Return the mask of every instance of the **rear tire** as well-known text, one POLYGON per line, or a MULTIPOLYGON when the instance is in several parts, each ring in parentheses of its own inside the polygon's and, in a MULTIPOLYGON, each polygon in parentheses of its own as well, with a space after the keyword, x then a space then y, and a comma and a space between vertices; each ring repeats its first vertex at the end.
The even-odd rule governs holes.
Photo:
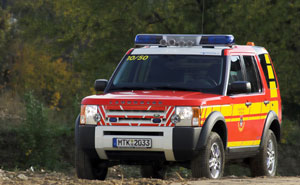
POLYGON ((164 166, 154 165, 142 165, 141 168, 141 176, 144 178, 150 178, 165 179, 166 175, 166 168, 164 166))
POLYGON ((250 165, 251 173, 253 177, 262 176, 275 176, 277 168, 278 155, 277 148, 277 141, 275 136, 272 130, 268 130, 266 136, 263 141, 260 152, 259 152, 257 156, 256 156, 250 160, 250 165))
POLYGON ((200 152, 198 156, 194 158, 191 162, 192 177, 195 178, 200 178, 204 177, 212 179, 217 179, 222 177, 224 172, 225 158, 223 142, 218 134, 214 132, 212 132, 208 138, 207 144, 206 145, 200 152))

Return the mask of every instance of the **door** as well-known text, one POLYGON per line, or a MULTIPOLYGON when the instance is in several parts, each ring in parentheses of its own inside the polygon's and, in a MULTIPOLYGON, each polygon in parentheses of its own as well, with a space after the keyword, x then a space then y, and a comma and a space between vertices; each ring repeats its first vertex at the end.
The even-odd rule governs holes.
POLYGON ((251 92, 249 93, 235 94, 230 96, 233 108, 231 119, 227 124, 228 130, 228 147, 251 147, 259 145, 263 127, 262 110, 262 104, 264 100, 264 94, 262 91, 262 87, 260 77, 259 77, 257 65, 254 56, 231 56, 231 67, 229 81, 229 87, 232 82, 237 81, 246 81, 250 82, 251 86, 251 92))
POLYGON ((249 115, 247 115, 247 121, 244 127, 243 133, 243 138, 244 146, 256 146, 260 144, 260 140, 262 133, 262 132, 264 125, 264 116, 262 113, 263 106, 265 106, 264 101, 266 96, 262 89, 262 84, 257 65, 257 62, 254 56, 243 56, 243 60, 245 68, 245 72, 246 80, 250 82, 251 86, 251 93, 250 93, 245 97, 246 99, 246 103, 249 108, 249 115))
MULTIPOLYGON (((247 119, 248 119, 247 115, 248 115, 250 110, 248 105, 247 107, 246 103, 246 99, 244 98, 245 94, 235 94, 230 96, 232 108, 232 112, 229 120, 227 117, 227 123, 226 121, 228 132, 228 142, 227 146, 230 147, 240 147, 242 144, 243 137, 244 132, 244 128, 246 124, 247 119)), ((243 70, 243 65, 242 60, 240 56, 231 56, 231 66, 230 68, 228 89, 230 89, 231 82, 232 83, 236 81, 245 81, 245 76, 243 70)))

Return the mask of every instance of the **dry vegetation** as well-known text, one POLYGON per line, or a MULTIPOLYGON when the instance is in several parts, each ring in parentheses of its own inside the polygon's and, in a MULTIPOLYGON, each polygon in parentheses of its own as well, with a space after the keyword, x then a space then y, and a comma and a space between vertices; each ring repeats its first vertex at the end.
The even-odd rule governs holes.
POLYGON ((156 179, 136 178, 124 178, 123 174, 118 174, 112 168, 109 172, 107 180, 103 181, 91 180, 84 180, 76 178, 74 175, 66 175, 61 173, 41 171, 34 172, 30 169, 26 171, 19 171, 15 172, 7 171, 0 170, 0 184, 22 184, 26 185, 33 184, 95 184, 113 185, 122 184, 148 185, 169 184, 200 184, 204 185, 219 184, 225 184, 236 185, 241 184, 245 185, 260 184, 267 184, 290 185, 295 185, 300 184, 300 177, 278 177, 268 178, 264 177, 256 178, 243 177, 229 176, 223 178, 219 180, 197 179, 183 178, 178 175, 178 174, 165 180, 156 179))

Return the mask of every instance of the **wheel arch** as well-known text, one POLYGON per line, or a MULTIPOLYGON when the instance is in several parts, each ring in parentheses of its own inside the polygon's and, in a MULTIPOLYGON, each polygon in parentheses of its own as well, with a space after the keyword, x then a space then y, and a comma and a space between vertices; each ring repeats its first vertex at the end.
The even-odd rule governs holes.
POLYGON ((281 125, 278 118, 277 114, 273 111, 270 111, 268 114, 266 119, 265 122, 263 131, 260 144, 260 149, 262 146, 263 141, 264 143, 264 139, 269 129, 272 130, 275 135, 277 142, 280 143, 281 135, 281 125))
POLYGON ((75 138, 74 137, 75 140, 75 144, 78 145, 79 144, 78 131, 79 133, 78 129, 79 130, 78 126, 79 128, 80 115, 81 114, 79 114, 76 119, 75 124, 75 130, 74 128, 75 134, 74 132, 75 138))
POLYGON ((227 128, 224 116, 219 112, 218 111, 214 111, 208 116, 202 128, 201 132, 197 145, 197 149, 199 150, 205 146, 207 142, 209 136, 212 131, 218 133, 222 140, 224 147, 225 150, 227 146, 227 128))

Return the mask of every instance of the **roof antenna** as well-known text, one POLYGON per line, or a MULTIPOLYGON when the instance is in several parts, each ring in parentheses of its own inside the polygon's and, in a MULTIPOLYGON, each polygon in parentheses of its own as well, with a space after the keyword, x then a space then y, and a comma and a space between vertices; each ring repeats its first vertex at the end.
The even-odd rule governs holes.
POLYGON ((204 32, 204 14, 205 4, 205 0, 202 0, 203 5, 202 8, 202 35, 204 32))

